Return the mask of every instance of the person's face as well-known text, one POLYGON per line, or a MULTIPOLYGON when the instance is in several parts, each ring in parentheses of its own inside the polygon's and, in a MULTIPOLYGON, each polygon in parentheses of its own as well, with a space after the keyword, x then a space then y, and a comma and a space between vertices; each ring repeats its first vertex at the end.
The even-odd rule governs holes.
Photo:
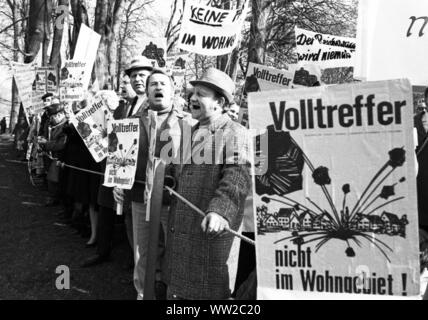
POLYGON ((52 101, 52 97, 48 97, 44 99, 43 103, 44 107, 46 107, 50 106, 52 101))
POLYGON ((143 94, 145 93, 147 77, 150 75, 150 71, 142 69, 139 69, 131 71, 130 77, 130 81, 132 89, 138 94, 143 94))
POLYGON ((236 121, 238 120, 239 112, 239 106, 236 104, 232 104, 234 105, 231 105, 228 111, 228 114, 232 120, 236 121))
POLYGON ((192 115, 192 117, 200 122, 205 120, 211 118, 216 115, 221 114, 222 106, 224 102, 224 98, 216 99, 215 91, 208 87, 201 85, 195 85, 193 93, 190 98, 190 108, 192 115))
POLYGON ((422 115, 421 119, 422 125, 426 133, 427 131, 428 133, 428 113, 425 111, 422 115))
POLYGON ((171 105, 171 101, 173 94, 173 90, 170 78, 166 75, 160 73, 156 73, 149 78, 148 82, 147 91, 148 89, 147 95, 150 105, 152 109, 157 111, 166 109, 171 105))
POLYGON ((51 123, 54 125, 59 124, 65 117, 65 116, 64 112, 58 112, 58 113, 51 115, 51 123))

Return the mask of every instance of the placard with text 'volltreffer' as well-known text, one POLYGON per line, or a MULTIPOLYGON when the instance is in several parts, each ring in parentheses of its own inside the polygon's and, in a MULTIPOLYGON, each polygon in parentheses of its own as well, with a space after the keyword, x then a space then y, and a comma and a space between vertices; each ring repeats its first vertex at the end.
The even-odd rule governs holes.
POLYGON ((255 141, 254 214, 257 225, 256 244, 258 286, 258 299, 391 299, 416 297, 419 292, 419 254, 415 159, 412 132, 413 124, 411 87, 409 81, 403 79, 386 81, 250 93, 248 97, 250 129, 260 130, 255 141))

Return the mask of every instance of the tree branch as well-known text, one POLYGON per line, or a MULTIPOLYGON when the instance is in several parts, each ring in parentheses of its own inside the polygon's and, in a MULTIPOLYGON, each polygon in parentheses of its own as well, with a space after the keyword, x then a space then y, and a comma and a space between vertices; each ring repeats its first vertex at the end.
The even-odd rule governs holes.
POLYGON ((28 19, 28 16, 25 17, 20 19, 14 22, 1 30, 0 29, 0 34, 6 31, 10 28, 12 27, 19 22, 23 21, 24 20, 28 19))

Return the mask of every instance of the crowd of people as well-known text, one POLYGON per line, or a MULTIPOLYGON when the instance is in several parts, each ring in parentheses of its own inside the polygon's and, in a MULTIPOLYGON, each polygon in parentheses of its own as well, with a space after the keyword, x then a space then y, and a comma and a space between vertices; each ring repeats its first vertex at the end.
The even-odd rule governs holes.
MULTIPOLYGON (((33 175, 46 183, 49 194, 46 206, 63 206, 59 218, 87 239, 86 247, 96 247, 96 254, 81 263, 81 267, 90 267, 111 261, 115 224, 119 220, 125 224, 128 242, 134 257, 129 270, 133 270, 133 280, 138 299, 144 299, 147 284, 148 252, 154 246, 157 252, 155 282, 156 299, 227 299, 233 297, 255 298, 255 249, 237 238, 227 230, 241 231, 254 240, 254 225, 242 231, 244 215, 252 217, 249 139, 247 130, 238 123, 239 106, 234 101, 235 83, 227 74, 215 68, 209 68, 199 80, 191 81, 193 88, 186 101, 175 95, 173 78, 163 70, 153 68, 151 62, 143 56, 137 56, 130 63, 125 71, 134 94, 119 98, 114 91, 102 90, 95 94, 105 101, 114 119, 137 118, 140 123, 139 147, 134 185, 131 190, 103 186, 103 175, 107 160, 96 163, 70 119, 70 113, 53 93, 43 95, 44 113, 30 118, 30 126, 16 125, 14 132, 21 158, 27 153, 33 164, 33 175), (162 160, 164 147, 168 144, 181 161, 166 163, 164 182, 206 214, 202 217, 186 204, 168 193, 164 193, 160 211, 159 240, 155 243, 150 242, 150 224, 144 183, 151 154, 162 160), (155 111, 158 127, 155 138, 150 135, 149 110, 155 111), (186 145, 186 127, 191 132, 190 147, 186 145), (122 207, 123 215, 117 216, 117 203, 122 207), (197 163, 201 153, 206 162, 197 163), (150 142, 152 138, 156 141, 153 151, 150 142), (223 135, 218 139, 219 131, 223 135)), ((423 196, 428 184, 428 111, 426 107, 419 109, 415 116, 415 131, 417 135, 417 156, 419 167, 417 179, 419 216, 421 243, 421 271, 428 267, 428 198, 423 196)), ((73 105, 71 112, 76 113, 87 106, 87 99, 73 105)), ((428 87, 424 94, 428 106, 428 87)), ((3 119, 0 124, 2 134, 3 130, 3 119)))
MULTIPOLYGON (((215 68, 208 69, 200 79, 192 82, 193 90, 187 101, 175 95, 173 78, 163 70, 154 68, 149 60, 143 56, 137 56, 130 63, 125 71, 135 95, 120 99, 113 91, 102 90, 97 93, 106 103, 114 119, 137 118, 141 124, 135 182, 131 190, 105 187, 102 178, 106 165, 106 160, 96 163, 70 119, 70 112, 76 113, 87 105, 88 99, 73 104, 71 112, 53 93, 43 95, 44 111, 40 116, 30 117, 30 126, 17 126, 14 132, 20 144, 20 157, 27 157, 32 164, 32 177, 46 182, 49 196, 46 200, 46 206, 62 206, 63 210, 58 214, 61 221, 75 228, 77 232, 88 239, 85 247, 96 247, 96 254, 81 262, 81 267, 90 267, 111 261, 115 223, 120 220, 124 223, 130 247, 133 251, 133 280, 138 299, 144 299, 147 277, 149 246, 155 246, 157 250, 155 280, 155 299, 227 299, 234 296, 255 265, 254 251, 251 256, 254 261, 241 261, 238 273, 240 240, 227 230, 240 231, 244 213, 245 201, 251 190, 248 131, 236 121, 239 109, 234 101, 235 83, 227 74, 215 68), (174 153, 181 155, 180 162, 166 163, 165 177, 155 177, 165 180, 165 185, 173 185, 176 191, 204 212, 206 217, 201 216, 183 202, 164 191, 161 205, 159 238, 157 243, 150 243, 149 238, 151 225, 147 216, 147 202, 144 183, 150 155, 163 159, 163 147, 172 142, 174 153), (154 110, 158 126, 154 151, 150 148, 149 110, 154 110), (209 150, 213 151, 212 162, 196 163, 195 157, 209 150), (191 132, 190 149, 185 149, 185 137, 186 127, 191 132), (213 137, 222 131, 221 144, 213 137), (118 202, 123 213, 119 217, 116 212, 118 202), (240 280, 236 281, 237 272, 240 280)), ((240 250, 255 251, 252 246, 240 250)), ((248 253, 241 252, 241 256, 248 257, 248 253)))

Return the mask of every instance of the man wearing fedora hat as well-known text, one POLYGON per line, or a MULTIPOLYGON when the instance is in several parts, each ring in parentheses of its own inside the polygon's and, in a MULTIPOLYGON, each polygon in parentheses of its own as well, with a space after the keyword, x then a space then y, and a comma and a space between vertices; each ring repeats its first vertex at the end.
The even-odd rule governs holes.
MULTIPOLYGON (((101 183, 98 190, 98 198, 99 210, 97 232, 97 250, 96 254, 88 258, 82 263, 81 267, 91 267, 108 261, 112 250, 112 245, 114 232, 115 213, 114 209, 115 205, 112 188, 106 187, 101 183)), ((151 62, 144 56, 138 55, 133 58, 125 70, 126 77, 129 77, 129 83, 136 95, 127 103, 121 104, 114 110, 113 115, 114 119, 118 120, 136 116, 146 103, 146 81, 153 68, 151 62)), ((123 207, 124 216, 128 238, 131 246, 133 246, 132 242, 132 219, 129 207, 128 200, 123 207)), ((123 191, 119 191, 124 198, 123 191)), ((105 166, 105 160, 102 165, 105 166)))
POLYGON ((146 82, 147 78, 150 74, 153 69, 152 65, 149 59, 143 56, 135 56, 131 61, 129 65, 125 71, 125 74, 130 78, 130 84, 136 95, 128 105, 126 105, 124 109, 117 111, 122 113, 122 118, 130 117, 136 114, 140 110, 144 103, 146 99, 146 82))
POLYGON ((168 286, 168 299, 226 299, 230 297, 236 274, 239 246, 239 242, 232 234, 223 232, 227 228, 238 230, 242 222, 245 199, 250 190, 251 183, 250 174, 249 147, 248 132, 243 126, 231 120, 229 116, 223 112, 224 107, 233 101, 234 83, 226 73, 210 67, 199 80, 190 82, 195 88, 190 100, 191 116, 199 122, 193 127, 191 154, 185 154, 181 164, 175 166, 175 176, 177 183, 177 191, 207 214, 203 218, 182 202, 174 200, 172 204, 168 229, 166 278, 168 286), (200 161, 201 154, 204 160, 200 161))

